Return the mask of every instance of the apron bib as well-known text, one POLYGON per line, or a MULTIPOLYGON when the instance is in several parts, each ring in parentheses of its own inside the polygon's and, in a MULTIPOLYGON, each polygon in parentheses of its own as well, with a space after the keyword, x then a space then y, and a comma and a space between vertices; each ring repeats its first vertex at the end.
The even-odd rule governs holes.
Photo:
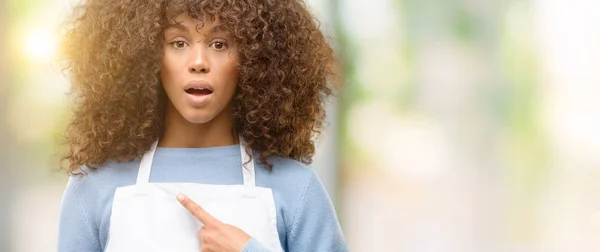
POLYGON ((158 142, 154 143, 149 151, 144 154, 140 164, 136 184, 116 189, 113 202, 108 242, 105 251, 110 252, 159 252, 171 251, 182 252, 200 252, 201 245, 196 235, 202 224, 193 217, 176 199, 177 193, 183 193, 201 206, 210 214, 222 222, 238 227, 273 252, 283 251, 280 244, 276 221, 276 210, 271 188, 255 187, 255 173, 254 164, 244 150, 241 136, 240 147, 242 158, 241 172, 243 173, 244 185, 216 185, 189 183, 149 183, 152 161, 158 142))

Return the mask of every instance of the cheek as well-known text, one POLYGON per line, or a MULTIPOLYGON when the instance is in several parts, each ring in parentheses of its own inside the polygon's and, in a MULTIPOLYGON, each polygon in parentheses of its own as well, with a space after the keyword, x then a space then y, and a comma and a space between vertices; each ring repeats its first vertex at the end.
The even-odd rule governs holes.
POLYGON ((173 58, 168 55, 165 54, 162 59, 161 62, 161 71, 160 69, 161 76, 161 80, 163 84, 167 84, 173 82, 172 78, 177 75, 173 72, 176 68, 176 62, 173 58))
POLYGON ((238 65, 239 61, 237 57, 231 57, 226 63, 223 68, 226 75, 226 76, 230 77, 230 81, 235 83, 236 85, 239 79, 239 70, 238 65))

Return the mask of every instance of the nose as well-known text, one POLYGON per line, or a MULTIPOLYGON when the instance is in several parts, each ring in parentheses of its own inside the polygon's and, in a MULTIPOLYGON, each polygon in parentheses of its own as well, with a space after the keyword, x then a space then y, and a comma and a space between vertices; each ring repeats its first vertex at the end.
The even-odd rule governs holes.
POLYGON ((207 55, 207 51, 199 45, 193 50, 191 50, 191 57, 188 69, 190 73, 208 73, 210 70, 209 61, 207 55))

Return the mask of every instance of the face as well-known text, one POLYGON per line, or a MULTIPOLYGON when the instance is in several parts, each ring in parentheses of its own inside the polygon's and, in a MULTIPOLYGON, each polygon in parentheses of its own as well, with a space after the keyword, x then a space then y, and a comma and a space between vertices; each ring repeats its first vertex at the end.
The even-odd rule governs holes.
POLYGON ((190 17, 186 13, 176 17, 175 21, 164 31, 164 53, 161 64, 161 78, 164 89, 170 102, 167 108, 167 113, 178 113, 189 122, 198 124, 207 123, 219 116, 231 117, 231 103, 238 81, 238 53, 227 33, 220 29, 219 22, 200 21, 190 17))

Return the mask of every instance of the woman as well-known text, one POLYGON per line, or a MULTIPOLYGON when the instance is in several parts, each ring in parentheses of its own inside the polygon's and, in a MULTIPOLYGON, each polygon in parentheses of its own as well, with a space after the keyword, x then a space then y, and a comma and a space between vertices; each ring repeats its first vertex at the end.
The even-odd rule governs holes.
POLYGON ((331 201, 316 173, 304 165, 312 161, 314 141, 324 121, 324 100, 332 94, 331 79, 336 75, 333 52, 304 3, 297 0, 212 0, 90 0, 75 9, 74 21, 67 33, 62 47, 75 96, 72 119, 65 134, 68 151, 63 157, 71 177, 63 197, 59 225, 58 251, 348 251, 331 201))

